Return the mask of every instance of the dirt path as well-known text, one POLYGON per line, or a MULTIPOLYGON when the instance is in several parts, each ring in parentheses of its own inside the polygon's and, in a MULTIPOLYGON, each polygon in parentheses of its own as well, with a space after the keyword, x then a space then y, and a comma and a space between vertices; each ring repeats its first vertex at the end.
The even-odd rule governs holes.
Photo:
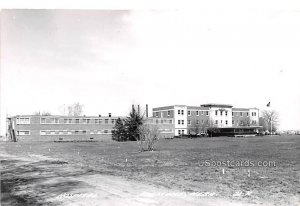
POLYGON ((119 177, 105 175, 73 165, 63 161, 39 155, 28 154, 28 157, 22 157, 10 156, 1 151, 1 182, 2 188, 1 201, 2 205, 87 205, 91 206, 96 205, 158 205, 162 206, 169 205, 205 205, 209 206, 214 205, 251 205, 249 204, 222 199, 210 193, 182 193, 184 192, 144 184, 139 182, 126 180, 119 177))

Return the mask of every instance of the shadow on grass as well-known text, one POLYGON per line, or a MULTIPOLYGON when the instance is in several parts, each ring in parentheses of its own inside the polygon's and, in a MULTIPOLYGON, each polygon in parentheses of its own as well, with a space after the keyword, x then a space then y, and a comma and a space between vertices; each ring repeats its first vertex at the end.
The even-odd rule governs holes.
POLYGON ((20 160, 0 158, 1 160, 1 205, 57 205, 60 200, 55 198, 64 193, 71 193, 73 189, 80 187, 80 188, 89 186, 82 182, 76 180, 76 176, 79 176, 94 172, 90 170, 87 171, 68 166, 66 162, 44 160, 46 161, 30 162, 20 160))

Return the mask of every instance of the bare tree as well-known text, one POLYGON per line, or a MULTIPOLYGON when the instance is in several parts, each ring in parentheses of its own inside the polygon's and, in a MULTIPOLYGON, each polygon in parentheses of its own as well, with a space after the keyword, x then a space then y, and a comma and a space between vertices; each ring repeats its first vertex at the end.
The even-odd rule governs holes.
POLYGON ((242 125, 245 126, 251 126, 252 124, 250 117, 245 117, 240 121, 242 121, 242 125))
POLYGON ((152 151, 154 150, 154 146, 159 137, 160 132, 159 131, 158 127, 155 125, 148 124, 144 124, 139 127, 139 137, 141 137, 137 140, 139 145, 139 149, 141 152, 144 151, 152 151))
POLYGON ((74 103, 73 105, 69 105, 67 109, 68 109, 68 115, 71 116, 81 116, 83 112, 83 105, 79 103, 74 103))
POLYGON ((196 135, 198 135, 201 131, 201 126, 199 122, 201 121, 197 120, 196 121, 192 121, 192 126, 190 130, 192 132, 196 135))
MULTIPOLYGON (((265 124, 265 126, 270 133, 271 131, 271 133, 276 131, 279 125, 279 116, 277 111, 273 110, 265 110, 263 111, 262 112, 262 119, 265 124)), ((263 126, 262 124, 261 126, 263 126)))
POLYGON ((207 130, 208 133, 211 138, 214 134, 215 134, 219 132, 220 132, 220 131, 217 124, 216 125, 212 119, 209 123, 207 130))

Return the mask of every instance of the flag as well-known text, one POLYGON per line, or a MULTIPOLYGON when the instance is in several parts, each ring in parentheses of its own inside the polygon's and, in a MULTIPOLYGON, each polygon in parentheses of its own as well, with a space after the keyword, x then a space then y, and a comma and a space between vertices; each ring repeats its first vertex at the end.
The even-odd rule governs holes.
POLYGON ((267 102, 269 103, 265 106, 270 107, 270 102, 267 102))

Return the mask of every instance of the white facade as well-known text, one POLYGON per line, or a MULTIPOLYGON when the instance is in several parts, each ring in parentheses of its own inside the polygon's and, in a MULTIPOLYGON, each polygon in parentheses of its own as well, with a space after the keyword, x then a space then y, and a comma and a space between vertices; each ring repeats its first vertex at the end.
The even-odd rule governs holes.
POLYGON ((187 134, 187 106, 174 106, 174 117, 175 123, 174 121, 175 129, 175 135, 187 134))
POLYGON ((209 111, 210 115, 210 120, 212 125, 210 126, 225 127, 232 127, 232 108, 215 107, 211 107, 209 111))

